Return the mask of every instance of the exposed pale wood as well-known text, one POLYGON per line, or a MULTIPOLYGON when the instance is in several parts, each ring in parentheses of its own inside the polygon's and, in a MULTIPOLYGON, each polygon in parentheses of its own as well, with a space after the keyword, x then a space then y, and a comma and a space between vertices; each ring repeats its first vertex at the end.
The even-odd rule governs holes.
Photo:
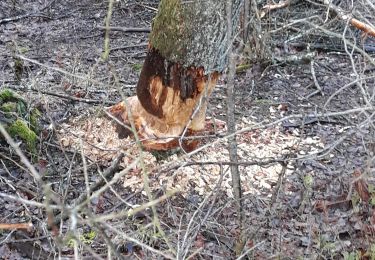
MULTIPOLYGON (((199 141, 193 140, 179 142, 181 135, 188 136, 195 135, 204 129, 207 100, 213 89, 221 72, 227 67, 228 59, 228 50, 236 32, 228 33, 228 26, 227 17, 231 17, 234 28, 238 21, 243 0, 233 0, 231 15, 227 16, 226 4, 228 0, 197 0, 193 1, 171 0, 162 0, 159 5, 158 12, 153 22, 153 27, 150 36, 148 51, 137 85, 137 97, 128 97, 126 101, 109 108, 109 112, 126 125, 130 125, 129 111, 134 121, 136 130, 146 149, 161 150, 167 150, 181 145, 186 150, 194 149, 199 141)), ((118 125, 119 136, 124 137, 130 134, 129 128, 118 125)))
MULTIPOLYGON (((136 96, 127 98, 127 104, 134 120, 135 126, 145 148, 152 150, 167 150, 179 146, 178 139, 186 125, 188 129, 187 135, 191 135, 204 129, 205 123, 206 102, 203 102, 189 124, 193 111, 197 106, 200 99, 203 95, 211 93, 219 76, 216 72, 212 77, 203 77, 198 84, 197 91, 195 95, 184 100, 180 95, 180 90, 176 90, 169 86, 164 85, 159 77, 156 77, 151 80, 150 88, 152 95, 149 101, 149 105, 147 105, 147 100, 143 100, 144 106, 142 106, 140 99, 136 96)), ((110 108, 109 112, 125 123, 129 122, 129 115, 124 101, 110 108)), ((197 141, 190 140, 185 142, 183 148, 189 150, 193 149, 197 145, 197 141)), ((130 134, 129 130, 119 127, 120 136, 126 136, 130 134)))
POLYGON ((20 230, 28 230, 28 231, 33 229, 33 225, 30 221, 30 223, 0 223, 0 230, 11 230, 15 229, 20 230))
MULTIPOLYGON (((355 18, 347 18, 350 19, 350 23, 357 28, 362 31, 366 34, 371 36, 374 37, 375 37, 375 28, 370 26, 370 25, 364 23, 355 18)), ((344 16, 343 18, 345 18, 344 16)))

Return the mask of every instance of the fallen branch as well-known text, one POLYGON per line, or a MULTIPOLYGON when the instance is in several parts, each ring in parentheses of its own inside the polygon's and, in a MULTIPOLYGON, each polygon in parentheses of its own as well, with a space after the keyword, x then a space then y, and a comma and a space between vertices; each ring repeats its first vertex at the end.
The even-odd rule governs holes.
POLYGON ((155 8, 152 7, 141 3, 137 3, 138 5, 146 8, 147 9, 157 12, 158 10, 159 9, 155 8))
MULTIPOLYGON (((374 59, 365 51, 360 48, 355 44, 350 41, 346 41, 346 44, 354 49, 354 51, 358 52, 359 53, 368 60, 371 64, 375 66, 375 59, 374 59)), ((327 35, 341 39, 342 39, 343 36, 342 35, 326 29, 323 27, 307 21, 304 22, 309 25, 315 29, 319 30, 327 34, 327 35)), ((370 46, 369 46, 370 48, 372 47, 370 46)))
POLYGON ((306 64, 312 61, 313 59, 317 54, 314 50, 313 52, 309 52, 300 54, 289 55, 284 57, 276 56, 273 58, 275 62, 285 64, 291 64, 295 65, 306 64))
POLYGON ((42 12, 53 5, 56 0, 52 0, 52 1, 48 3, 37 12, 33 12, 20 15, 17 16, 0 19, 0 24, 5 24, 11 22, 15 22, 25 18, 35 17, 39 17, 49 19, 51 20, 52 18, 45 15, 42 12))
MULTIPOLYGON (((112 163, 112 165, 106 169, 103 173, 103 178, 100 179, 96 182, 90 186, 90 193, 97 191, 100 188, 105 185, 108 180, 112 179, 114 175, 117 170, 119 165, 122 160, 123 156, 124 158, 124 153, 120 153, 115 159, 112 163)), ((86 198, 87 200, 87 195, 86 193, 82 193, 76 201, 75 203, 76 205, 81 204, 86 198)))
POLYGON ((126 209, 119 212, 113 213, 107 214, 109 215, 104 215, 104 214, 96 216, 95 218, 90 221, 95 222, 102 222, 111 221, 125 217, 130 217, 135 215, 140 212, 159 204, 160 203, 168 199, 169 199, 177 193, 180 192, 177 190, 173 190, 169 191, 165 194, 159 197, 158 198, 143 204, 137 207, 130 209, 126 209))
POLYGON ((110 49, 109 51, 111 52, 119 50, 134 48, 139 47, 144 47, 148 46, 148 43, 142 43, 140 44, 132 45, 128 45, 116 47, 110 49))
POLYGON ((143 33, 147 33, 151 32, 151 28, 140 28, 128 27, 130 28, 124 27, 108 27, 108 28, 105 26, 97 26, 98 29, 100 29, 104 30, 109 29, 111 31, 131 32, 143 33))
POLYGON ((281 171, 278 175, 278 180, 275 188, 273 193, 272 193, 270 205, 270 209, 272 209, 275 204, 275 203, 277 199, 282 185, 284 180, 285 174, 287 169, 287 165, 286 160, 282 162, 280 162, 280 163, 282 167, 281 171))
POLYGON ((34 227, 32 223, 30 222, 28 223, 0 223, 0 230, 24 230, 31 231, 34 227))
POLYGON ((11 22, 15 22, 25 18, 37 17, 46 18, 44 19, 49 19, 51 20, 52 18, 47 16, 40 13, 29 13, 25 14, 12 17, 4 18, 0 20, 0 24, 5 24, 11 22))

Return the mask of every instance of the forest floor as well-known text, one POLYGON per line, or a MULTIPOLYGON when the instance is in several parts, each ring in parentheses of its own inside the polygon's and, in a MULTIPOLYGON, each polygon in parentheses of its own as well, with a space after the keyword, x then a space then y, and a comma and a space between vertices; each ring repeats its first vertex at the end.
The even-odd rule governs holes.
MULTIPOLYGON (((162 259, 168 247, 166 241, 183 258, 196 254, 190 259, 235 259, 236 239, 240 232, 231 184, 226 134, 226 93, 224 79, 220 81, 210 99, 207 116, 207 125, 219 125, 205 136, 199 149, 191 153, 176 151, 166 153, 142 152, 132 138, 119 139, 113 125, 105 115, 104 108, 134 94, 137 81, 147 49, 147 32, 111 31, 109 61, 101 60, 104 43, 104 30, 100 28, 107 14, 106 1, 51 1, 52 5, 42 10, 43 5, 34 1, 0 2, 0 89, 11 88, 21 95, 31 107, 38 108, 42 115, 37 156, 27 155, 23 142, 17 141, 43 179, 38 185, 14 151, 4 140, 0 140, 0 223, 14 223, 33 222, 33 231, 11 230, 0 231, 0 255, 6 259, 45 259, 60 256, 68 258, 80 253, 82 259, 119 254, 128 259, 162 259), (48 204, 71 205, 86 189, 85 183, 94 183, 122 152, 123 156, 113 184, 90 202, 87 210, 73 213, 58 225, 51 225, 57 212, 48 204), (150 201, 144 186, 146 174, 152 195, 161 201, 155 205, 164 235, 156 231, 153 224, 154 214, 149 208, 128 216, 129 210, 150 201), (11 21, 5 19, 26 13, 30 15, 11 21), (13 200, 3 194, 16 196, 27 201, 13 200), (21 72, 15 72, 17 62, 22 62, 21 72), (74 236, 79 242, 75 253, 74 236), (32 204, 26 201, 43 203, 32 204)), ((257 259, 375 259, 375 140, 373 113, 367 100, 374 105, 374 67, 357 54, 350 56, 343 52, 317 51, 314 60, 314 71, 322 91, 317 93, 310 64, 282 64, 266 66, 256 65, 237 74, 235 80, 238 154, 243 193, 245 258, 257 259), (364 78, 362 88, 354 84, 347 86, 359 76, 364 78), (353 66, 361 69, 354 73, 353 66)), ((149 0, 140 4, 136 1, 120 1, 115 4, 111 25, 127 28, 149 28, 158 2, 149 0)), ((297 49, 286 53, 275 47, 274 52, 286 55, 298 54, 297 49)))

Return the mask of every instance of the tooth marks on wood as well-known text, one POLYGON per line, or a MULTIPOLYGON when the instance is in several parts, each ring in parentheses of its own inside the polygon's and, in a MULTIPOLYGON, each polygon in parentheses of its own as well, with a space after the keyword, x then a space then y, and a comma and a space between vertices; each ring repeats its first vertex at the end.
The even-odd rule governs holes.
POLYGON ((191 66, 186 68, 178 64, 179 63, 170 62, 163 57, 157 49, 150 48, 143 66, 138 84, 137 85, 137 95, 142 105, 147 112, 159 118, 163 118, 165 114, 163 110, 163 106, 168 100, 173 103, 180 102, 184 102, 188 99, 193 99, 199 95, 203 89, 202 90, 201 84, 209 79, 204 74, 204 69, 191 66), (168 87, 174 90, 172 92, 168 91, 168 87))

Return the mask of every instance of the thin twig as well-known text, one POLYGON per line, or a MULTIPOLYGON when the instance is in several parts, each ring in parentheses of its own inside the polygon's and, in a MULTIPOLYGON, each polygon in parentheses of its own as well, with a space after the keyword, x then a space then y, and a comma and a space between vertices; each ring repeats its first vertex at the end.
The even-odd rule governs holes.
POLYGON ((147 9, 157 12, 158 10, 158 9, 144 4, 140 3, 138 3, 138 5, 146 8, 147 9))
MULTIPOLYGON (((45 236, 40 236, 31 238, 19 239, 7 240, 6 243, 22 243, 27 242, 40 241, 44 239, 50 238, 52 236, 50 235, 43 235, 45 236)), ((2 244, 1 242, 0 244, 2 244)))
MULTIPOLYGON (((123 156, 124 158, 124 153, 120 153, 112 163, 110 167, 109 167, 104 171, 103 176, 104 178, 99 180, 90 186, 90 192, 93 192, 99 189, 106 184, 106 180, 111 179, 117 170, 119 165, 122 160, 123 156)), ((76 205, 82 204, 87 198, 87 193, 83 193, 76 199, 75 204, 76 205)), ((65 220, 69 218, 69 215, 60 216, 62 215, 60 214, 56 216, 54 222, 57 226, 61 221, 61 220, 65 220)))
POLYGON ((91 79, 86 76, 76 75, 78 74, 72 73, 57 67, 53 67, 42 63, 34 59, 31 59, 26 57, 22 55, 15 55, 16 58, 19 58, 23 60, 37 65, 48 69, 51 70, 64 74, 68 76, 86 81, 87 81, 94 84, 101 85, 105 85, 103 84, 102 84, 98 81, 91 79))
MULTIPOLYGON (((186 229, 184 237, 182 241, 181 246, 178 244, 178 253, 182 250, 183 255, 177 253, 178 259, 187 259, 192 258, 192 254, 188 257, 187 255, 189 251, 189 247, 191 244, 191 242, 195 240, 201 228, 206 222, 209 216, 211 215, 213 207, 215 204, 217 197, 220 193, 217 191, 222 184, 223 179, 225 174, 221 166, 221 170, 220 174, 219 179, 210 193, 205 197, 203 201, 195 211, 190 219, 189 223, 186 229), (207 204, 208 200, 212 195, 212 202, 207 211, 203 211, 203 207, 207 204), (196 221, 195 218, 197 214, 205 212, 205 215, 201 221, 196 221), (195 222, 199 222, 197 226, 192 228, 192 224, 195 222), (185 241, 189 241, 188 243, 185 241), (179 248, 183 248, 180 250, 179 248)), ((194 251, 193 255, 196 253, 194 251)))
POLYGON ((134 48, 140 47, 144 47, 148 46, 148 43, 142 43, 140 44, 132 45, 128 45, 116 47, 110 49, 110 53, 111 52, 119 50, 134 48))
MULTIPOLYGON (((132 112, 127 101, 127 99, 121 91, 120 92, 122 96, 125 107, 128 114, 128 117, 131 128, 131 132, 133 133, 135 140, 139 150, 139 163, 142 170, 142 177, 144 185, 144 189, 148 198, 153 215, 153 223, 159 232, 161 236, 169 248, 172 253, 175 254, 175 250, 170 243, 164 231, 161 226, 159 218, 158 213, 155 206, 157 204, 151 203, 158 200, 153 200, 153 198, 149 184, 149 180, 148 171, 145 165, 142 144, 136 128, 135 123, 132 112)), ((115 80, 117 87, 119 82, 117 77, 115 77, 115 80)))
MULTIPOLYGON (((46 206, 45 204, 34 201, 28 200, 29 199, 24 199, 20 197, 18 197, 4 193, 0 192, 0 197, 2 197, 11 200, 17 201, 24 204, 37 207, 40 208, 46 208, 46 206)), ((56 209, 61 210, 62 208, 62 206, 56 205, 47 205, 52 209, 56 209)))
POLYGON ((153 200, 143 204, 140 206, 133 209, 128 210, 124 210, 117 213, 113 213, 106 215, 104 215, 96 216, 94 220, 92 221, 99 222, 103 222, 111 220, 119 219, 123 217, 129 217, 133 216, 139 212, 151 207, 151 208, 154 207, 161 202, 175 195, 178 191, 179 190, 172 190, 161 196, 156 199, 153 200))
POLYGON ((106 223, 103 224, 109 229, 116 233, 118 236, 122 237, 127 240, 132 242, 152 252, 162 256, 167 259, 176 259, 173 256, 158 250, 136 239, 129 236, 124 232, 122 232, 116 228, 106 223))
MULTIPOLYGON (((228 138, 228 146, 229 158, 231 162, 237 163, 238 159, 237 146, 236 135, 231 135, 236 132, 235 109, 235 102, 234 79, 236 71, 235 55, 232 44, 230 44, 228 49, 228 53, 229 65, 227 79, 227 124, 228 134, 233 136, 228 138)), ((239 255, 241 252, 243 247, 244 227, 243 223, 244 217, 244 213, 242 205, 242 187, 238 164, 231 164, 230 167, 232 182, 232 186, 234 197, 236 201, 237 224, 239 228, 240 232, 236 238, 235 247, 236 255, 239 255)), ((227 33, 232 42, 234 39, 234 34, 235 28, 233 28, 232 19, 232 1, 228 0, 226 3, 227 21, 227 33)))
POLYGON ((108 7, 107 14, 105 18, 105 26, 103 26, 104 31, 105 29, 104 44, 102 56, 103 60, 107 60, 109 55, 110 50, 109 46, 110 42, 109 36, 110 28, 109 30, 112 15, 113 13, 113 8, 114 0, 109 0, 108 3, 108 7))
POLYGON ((323 92, 321 87, 316 77, 314 65, 314 60, 312 59, 310 63, 311 73, 314 83, 315 87, 318 89, 322 96, 324 96, 324 92, 323 92))
MULTIPOLYGON (((227 165, 231 166, 234 165, 247 167, 248 166, 255 166, 253 165, 261 166, 265 166, 276 163, 280 163, 284 162, 285 158, 280 158, 278 159, 273 158, 269 159, 263 159, 247 161, 239 161, 235 162, 229 161, 201 161, 187 162, 183 164, 183 167, 186 167, 196 165, 201 165, 199 166, 208 165, 227 165)), ((176 165, 176 166, 169 168, 168 169, 168 170, 172 170, 180 167, 180 165, 176 165)))
POLYGON ((375 37, 375 28, 355 18, 353 18, 353 15, 349 13, 337 6, 333 4, 331 0, 315 0, 318 2, 325 5, 328 9, 333 11, 340 19, 351 24, 353 26, 370 36, 375 37))
POLYGON ((140 160, 136 159, 124 169, 122 171, 118 173, 112 178, 112 175, 110 181, 108 181, 108 173, 105 177, 102 173, 101 175, 102 177, 101 181, 106 183, 104 184, 106 185, 101 185, 101 187, 100 188, 96 188, 94 193, 91 195, 90 200, 94 198, 96 198, 100 196, 103 192, 109 188, 118 181, 126 174, 130 172, 131 169, 135 169, 134 168, 138 163, 138 161, 140 160))
POLYGON ((275 190, 272 194, 270 204, 270 208, 272 208, 272 207, 276 201, 279 195, 279 194, 283 181, 286 172, 287 166, 287 164, 284 160, 283 162, 280 162, 282 166, 281 172, 278 175, 278 179, 277 184, 275 190))
POLYGON ((263 240, 247 250, 237 258, 235 259, 238 260, 243 259, 245 256, 258 247, 264 243, 265 243, 266 240, 263 240))

